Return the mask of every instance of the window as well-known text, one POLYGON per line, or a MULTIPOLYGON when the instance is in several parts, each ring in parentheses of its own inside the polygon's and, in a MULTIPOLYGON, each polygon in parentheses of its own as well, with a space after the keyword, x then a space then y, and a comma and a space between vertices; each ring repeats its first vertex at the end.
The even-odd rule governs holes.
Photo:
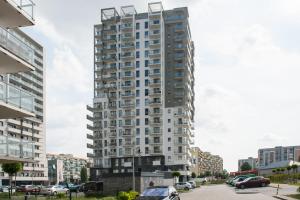
POLYGON ((140 90, 136 90, 136 97, 140 97, 140 90))
POLYGON ((140 145, 140 138, 136 138, 136 144, 134 145, 140 145))
POLYGON ((140 39, 140 33, 138 31, 136 34, 136 39, 140 39))
POLYGON ((149 113, 149 109, 147 107, 145 110, 145 115, 148 115, 149 113))
POLYGON ((136 49, 139 49, 140 47, 140 42, 136 42, 136 49))
POLYGON ((140 128, 136 128, 136 135, 140 135, 140 128))
POLYGON ((136 61, 136 68, 139 68, 140 66, 140 61, 136 61))
POLYGON ((168 151, 171 151, 171 147, 168 147, 168 151))
POLYGON ((144 36, 145 34, 145 38, 148 38, 149 36, 149 32, 147 31, 146 30, 144 36))
POLYGON ((145 135, 148 135, 149 133, 149 128, 145 128, 145 135))
POLYGON ((136 58, 140 58, 140 52, 138 51, 136 51, 136 58))
POLYGON ((145 125, 149 125, 149 119, 147 118, 145 118, 145 125))
POLYGON ((172 113, 171 112, 171 109, 168 109, 168 114, 172 113))
POLYGON ((140 114, 140 110, 138 109, 136 109, 136 116, 139 116, 140 114))
POLYGON ((169 136, 168 138, 168 142, 171 142, 171 138, 169 136))
POLYGON ((149 70, 145 70, 145 77, 148 77, 149 75, 149 70))
POLYGON ((140 87, 140 80, 136 80, 136 87, 140 87))
POLYGON ((136 119, 136 126, 139 126, 140 124, 140 119, 136 119))
POLYGON ((139 30, 140 28, 140 23, 136 23, 136 30, 139 30))
POLYGON ((160 20, 153 20, 153 24, 157 24, 156 25, 160 23, 160 20))
POLYGON ((149 56, 149 51, 147 49, 145 52, 145 58, 148 58, 149 56))
POLYGON ((145 86, 148 86, 149 84, 149 80, 147 79, 145 79, 145 86))
POLYGON ((148 24, 149 26, 148 22, 145 22, 144 27, 146 29, 148 29, 148 24))
POLYGON ((136 71, 136 77, 139 78, 140 76, 140 71, 136 71))
POLYGON ((171 119, 168 119, 168 123, 171 123, 171 119))
POLYGON ((140 100, 138 99, 136 99, 136 106, 139 107, 140 105, 140 100))
POLYGON ((171 128, 168 128, 168 132, 171 132, 171 128))
POLYGON ((145 48, 149 48, 149 41, 145 41, 145 48))
POLYGON ((148 96, 149 94, 149 90, 147 89, 145 89, 145 96, 148 96))
POLYGON ((145 144, 149 144, 149 138, 147 136, 145 139, 145 144))
POLYGON ((145 67, 148 67, 149 65, 149 60, 145 60, 145 67))

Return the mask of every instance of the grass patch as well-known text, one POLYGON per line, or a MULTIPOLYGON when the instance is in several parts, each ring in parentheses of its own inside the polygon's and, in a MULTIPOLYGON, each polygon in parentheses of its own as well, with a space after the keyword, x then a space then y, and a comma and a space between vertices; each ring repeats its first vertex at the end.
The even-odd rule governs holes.
POLYGON ((291 195, 286 195, 289 197, 296 199, 300 199, 300 194, 295 194, 291 195))

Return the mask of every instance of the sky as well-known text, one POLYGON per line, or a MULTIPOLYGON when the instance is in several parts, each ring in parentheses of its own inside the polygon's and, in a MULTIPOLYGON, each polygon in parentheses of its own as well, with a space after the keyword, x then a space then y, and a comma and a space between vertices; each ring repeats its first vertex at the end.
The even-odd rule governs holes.
MULTIPOLYGON (((237 160, 241 158, 256 157, 259 148, 267 147, 293 145, 300 145, 300 77, 300 0, 162 0, 164 9, 171 9, 177 7, 188 7, 192 37, 195 43, 195 106, 196 110, 195 121, 195 144, 205 151, 220 155, 224 160, 224 168, 230 171, 237 171, 237 160)), ((86 147, 87 122, 86 117, 88 113, 85 106, 92 103, 93 91, 93 25, 100 23, 100 8, 115 7, 119 10, 120 6, 129 5, 135 5, 137 12, 145 12, 149 1, 143 0, 63 0, 36 0, 35 16, 36 22, 35 26, 23 29, 45 47, 46 78, 46 107, 47 153, 72 153, 78 156, 85 156, 88 151, 86 147)))

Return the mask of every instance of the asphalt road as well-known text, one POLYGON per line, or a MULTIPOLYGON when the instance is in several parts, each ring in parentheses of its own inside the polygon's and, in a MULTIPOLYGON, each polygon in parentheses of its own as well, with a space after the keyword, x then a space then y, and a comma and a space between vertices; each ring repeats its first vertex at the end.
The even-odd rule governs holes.
POLYGON ((203 186, 200 188, 195 189, 192 191, 185 193, 180 194, 180 196, 181 200, 276 200, 272 196, 258 192, 253 192, 249 190, 242 193, 237 193, 234 188, 230 187, 226 185, 214 185, 212 186, 203 186))

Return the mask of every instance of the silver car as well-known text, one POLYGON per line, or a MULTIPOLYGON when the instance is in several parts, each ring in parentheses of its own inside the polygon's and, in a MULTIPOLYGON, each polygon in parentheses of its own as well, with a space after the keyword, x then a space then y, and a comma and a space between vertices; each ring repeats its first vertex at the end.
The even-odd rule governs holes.
POLYGON ((64 186, 56 185, 50 185, 52 186, 48 186, 41 188, 40 194, 45 195, 56 195, 60 193, 68 194, 69 193, 69 189, 62 187, 64 186))

